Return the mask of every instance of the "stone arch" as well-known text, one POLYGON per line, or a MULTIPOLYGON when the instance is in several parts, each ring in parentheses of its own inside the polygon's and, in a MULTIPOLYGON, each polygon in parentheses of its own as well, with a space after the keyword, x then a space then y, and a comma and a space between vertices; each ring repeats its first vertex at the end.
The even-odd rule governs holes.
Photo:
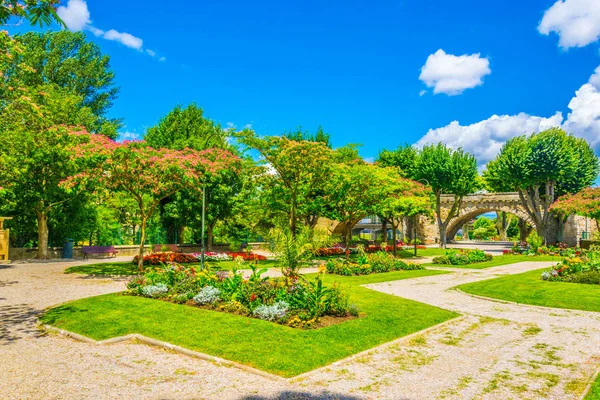
POLYGON ((447 241, 453 240, 459 230, 467 222, 483 214, 491 212, 506 212, 526 221, 533 226, 531 219, 524 210, 505 206, 499 207, 480 208, 476 207, 472 209, 462 209, 460 215, 450 221, 447 230, 447 241))

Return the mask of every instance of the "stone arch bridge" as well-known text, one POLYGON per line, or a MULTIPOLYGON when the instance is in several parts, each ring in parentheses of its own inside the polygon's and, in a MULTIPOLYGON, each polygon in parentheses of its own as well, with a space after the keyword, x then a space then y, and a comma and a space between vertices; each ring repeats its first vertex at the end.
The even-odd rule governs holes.
MULTIPOLYGON (((458 231, 468 222, 480 215, 491 212, 505 212, 514 215, 531 226, 535 226, 523 207, 518 193, 514 192, 508 193, 489 193, 473 194, 464 196, 458 215, 449 222, 447 230, 447 242, 453 241, 458 231)), ((575 246, 583 231, 589 232, 596 229, 595 225, 579 216, 570 216, 565 225, 563 241, 575 246)), ((435 219, 422 217, 417 227, 417 237, 427 243, 434 243, 439 242, 439 231, 435 219)), ((374 219, 369 221, 363 220, 353 226, 353 231, 358 231, 362 229, 367 229, 381 233, 381 222, 374 219)), ((454 199, 454 195, 442 195, 442 218, 446 217, 452 206, 454 199)), ((550 242, 556 241, 558 227, 555 220, 551 217, 548 233, 548 238, 550 242)), ((343 225, 333 221, 328 221, 327 227, 332 233, 336 234, 342 233, 343 225)), ((402 229, 412 239, 413 227, 405 225, 402 229)))

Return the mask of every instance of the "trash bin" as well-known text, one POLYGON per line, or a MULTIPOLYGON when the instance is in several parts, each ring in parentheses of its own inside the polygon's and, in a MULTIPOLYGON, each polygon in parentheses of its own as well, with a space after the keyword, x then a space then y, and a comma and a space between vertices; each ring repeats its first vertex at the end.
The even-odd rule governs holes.
POLYGON ((64 243, 63 248, 63 252, 62 257, 65 259, 72 259, 73 257, 73 253, 74 241, 73 239, 67 238, 64 243))

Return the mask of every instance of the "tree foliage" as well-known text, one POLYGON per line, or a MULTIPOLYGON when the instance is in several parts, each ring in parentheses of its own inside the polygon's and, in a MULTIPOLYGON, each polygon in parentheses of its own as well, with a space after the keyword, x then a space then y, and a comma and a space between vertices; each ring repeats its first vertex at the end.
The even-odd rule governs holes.
POLYGON ((551 207, 552 212, 567 216, 574 214, 585 216, 598 220, 600 220, 600 187, 588 187, 575 194, 566 194, 560 197, 551 207))
POLYGON ((475 157, 461 149, 453 150, 441 143, 435 145, 426 145, 418 154, 414 170, 414 179, 430 186, 434 194, 436 211, 436 216, 440 237, 440 247, 446 247, 446 230, 450 221, 457 216, 464 196, 478 190, 477 171, 477 165, 475 157), (454 196, 453 203, 447 215, 442 215, 441 208, 441 194, 450 194, 454 196))
POLYGON ((60 0, 3 0, 0 4, 0 25, 6 25, 11 18, 17 18, 16 25, 20 24, 23 19, 27 20, 33 25, 38 25, 42 27, 45 25, 51 25, 54 21, 62 26, 65 25, 56 12, 55 7, 59 4, 60 0))
POLYGON ((382 150, 379 154, 376 163, 383 167, 395 167, 399 168, 400 174, 404 177, 414 179, 416 164, 418 157, 418 152, 416 148, 408 144, 404 144, 394 150, 382 150))
POLYGON ((571 135, 558 128, 554 128, 527 136, 516 137, 506 142, 497 158, 489 163, 483 177, 491 187, 514 191, 518 191, 523 208, 531 218, 539 235, 547 241, 548 224, 551 216, 550 207, 557 197, 569 193, 575 193, 592 184, 598 175, 599 167, 598 160, 588 143, 584 140, 571 135))
POLYGON ((147 221, 157 209, 162 199, 172 195, 183 188, 201 194, 202 184, 207 175, 213 175, 224 169, 233 167, 237 160, 230 152, 218 149, 211 149, 200 152, 190 149, 183 150, 155 149, 142 142, 131 142, 117 143, 101 135, 90 135, 86 133, 76 134, 84 142, 74 149, 74 155, 85 167, 81 172, 67 179, 63 186, 70 188, 83 186, 89 188, 99 187, 126 193, 137 202, 141 223, 139 257, 139 268, 143 269, 143 255, 147 221))
POLYGON ((120 120, 106 118, 107 113, 119 93, 119 89, 114 82, 115 75, 110 66, 110 57, 102 54, 98 45, 88 40, 83 32, 73 32, 65 30, 57 32, 29 32, 15 37, 24 51, 19 52, 15 60, 10 61, 13 66, 20 64, 27 67, 12 68, 8 70, 26 87, 34 87, 45 84, 54 84, 63 89, 82 98, 81 106, 89 109, 96 118, 88 123, 86 129, 91 132, 104 134, 109 137, 114 138, 122 124, 120 120), (36 73, 29 73, 30 69, 36 73))

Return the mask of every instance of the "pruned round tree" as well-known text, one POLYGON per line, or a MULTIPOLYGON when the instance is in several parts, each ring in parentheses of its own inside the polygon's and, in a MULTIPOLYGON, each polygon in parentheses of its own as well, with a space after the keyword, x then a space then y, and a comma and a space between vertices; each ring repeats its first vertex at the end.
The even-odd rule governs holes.
MULTIPOLYGON (((575 193, 592 184, 598 176, 599 168, 598 159, 590 145, 584 140, 567 133, 559 128, 552 128, 545 131, 527 136, 518 136, 507 141, 496 159, 489 163, 483 177, 490 186, 518 192, 523 207, 531 219, 538 233, 546 242, 553 239, 548 237, 548 227, 552 214, 549 209, 556 198, 568 193, 575 193)), ((558 219, 560 233, 565 219, 558 219)))

